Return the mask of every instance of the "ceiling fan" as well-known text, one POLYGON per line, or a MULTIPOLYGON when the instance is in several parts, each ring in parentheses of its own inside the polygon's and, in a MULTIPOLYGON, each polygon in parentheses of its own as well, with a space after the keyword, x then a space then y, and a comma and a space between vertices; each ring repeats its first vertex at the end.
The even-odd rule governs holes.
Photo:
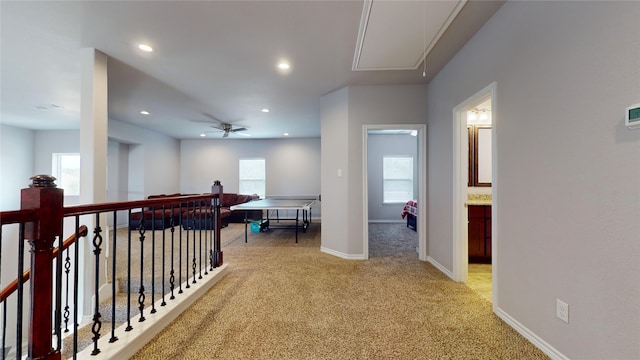
MULTIPOLYGON (((220 126, 210 125, 214 128, 224 132, 222 137, 228 137, 230 133, 234 133, 244 131, 248 130, 247 129, 246 127, 234 128, 233 128, 232 124, 228 123, 221 123, 220 126)), ((246 135, 244 134, 239 134, 242 135, 246 135)))
MULTIPOLYGON (((223 138, 227 137, 232 133, 237 133, 240 135, 250 136, 247 134, 242 134, 238 132, 249 130, 245 127, 233 128, 233 124, 222 121, 216 118, 209 114, 205 113, 202 115, 204 115, 218 123, 214 125, 209 126, 213 128, 223 132, 223 138)), ((211 124, 211 121, 201 121, 193 120, 191 121, 211 124)), ((211 132, 204 132, 205 134, 211 132)))

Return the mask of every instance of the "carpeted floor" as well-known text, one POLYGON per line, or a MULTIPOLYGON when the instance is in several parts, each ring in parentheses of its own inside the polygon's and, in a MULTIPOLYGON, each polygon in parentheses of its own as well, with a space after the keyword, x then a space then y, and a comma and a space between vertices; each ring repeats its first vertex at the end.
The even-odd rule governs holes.
MULTIPOLYGON (((394 246, 370 243, 370 261, 346 260, 320 252, 320 223, 313 223, 307 234, 301 234, 297 245, 294 241, 293 232, 281 230, 250 234, 248 243, 244 243, 243 228, 233 225, 223 231, 224 260, 229 266, 229 273, 204 296, 135 355, 133 359, 429 359, 546 359, 545 355, 493 314, 489 303, 465 285, 450 280, 429 264, 418 260, 414 242, 405 244, 402 251, 392 251, 394 246)), ((388 228, 390 241, 397 241, 400 237, 388 228)))

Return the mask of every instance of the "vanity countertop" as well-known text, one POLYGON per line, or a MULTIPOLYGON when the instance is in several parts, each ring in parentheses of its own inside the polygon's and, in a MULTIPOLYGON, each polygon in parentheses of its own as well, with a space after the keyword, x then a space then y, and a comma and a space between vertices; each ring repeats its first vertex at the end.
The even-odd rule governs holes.
POLYGON ((492 198, 491 194, 468 194, 466 205, 492 205, 492 198))

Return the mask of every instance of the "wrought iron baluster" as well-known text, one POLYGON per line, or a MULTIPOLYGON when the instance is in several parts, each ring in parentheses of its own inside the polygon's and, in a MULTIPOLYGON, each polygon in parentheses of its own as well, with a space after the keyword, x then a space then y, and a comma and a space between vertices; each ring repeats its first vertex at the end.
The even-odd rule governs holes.
MULTIPOLYGON (((140 317, 138 322, 142 322, 146 320, 145 319, 143 312, 145 306, 144 305, 145 296, 144 291, 145 291, 144 284, 144 251, 145 229, 142 225, 139 230, 140 252, 140 281, 138 301, 138 308, 140 312, 140 317)), ((155 226, 155 208, 151 208, 151 229, 152 233, 155 226)))
MULTIPOLYGON (((152 231, 152 245, 151 250, 152 254, 151 259, 151 270, 152 268, 151 275, 151 314, 156 313, 155 304, 155 231, 152 231)), ((163 216, 164 219, 165 213, 166 209, 165 205, 162 205, 162 210, 163 216)), ((163 218, 163 224, 162 229, 164 234, 164 220, 163 218)))
POLYGON ((19 230, 18 259, 18 270, 19 278, 17 292, 17 312, 16 335, 16 359, 22 359, 22 336, 23 320, 22 322, 23 314, 24 292, 23 282, 19 275, 24 273, 24 258, 25 224, 21 222, 19 230))
MULTIPOLYGON (((76 241, 74 251, 74 270, 73 268, 74 273, 73 288, 74 288, 73 303, 73 348, 74 358, 76 357, 75 355, 78 351, 78 328, 79 324, 78 317, 78 312, 79 286, 78 288, 79 280, 79 253, 80 245, 78 241, 76 241)), ((80 236, 80 217, 77 215, 75 218, 75 234, 77 240, 80 236)))
MULTIPOLYGON (((188 282, 189 274, 189 244, 190 240, 189 235, 191 231, 192 230, 188 229, 186 231, 186 243, 185 264, 185 276, 187 281, 184 283, 186 283, 185 288, 190 288, 189 281, 188 282)), ((194 220, 194 226, 195 224, 195 201, 193 206, 194 220)), ((180 271, 181 271, 182 274, 182 268, 180 271)), ((194 228, 195 230, 195 225, 194 228)))
POLYGON ((212 270, 216 267, 215 254, 215 237, 217 226, 217 222, 218 220, 216 214, 216 200, 212 198, 211 203, 211 210, 212 222, 211 241, 212 239, 211 248, 211 257, 210 261, 211 265, 211 270, 214 271, 212 270))
MULTIPOLYGON (((166 231, 163 231, 162 236, 162 291, 161 289, 162 295, 162 299, 161 306, 166 306, 165 295, 165 285, 166 263, 166 251, 165 247, 166 243, 166 231)), ((175 220, 173 215, 170 222, 170 231, 173 231, 175 224, 175 220)), ((172 215, 174 212, 174 207, 172 204, 171 207, 172 215)))
POLYGON ((55 296, 56 300, 55 304, 54 317, 54 330, 56 338, 56 348, 59 352, 62 348, 62 289, 63 285, 62 276, 63 244, 63 239, 61 235, 57 235, 58 243, 58 252, 56 262, 55 285, 56 283, 55 296))
MULTIPOLYGON (((63 314, 65 326, 64 332, 66 333, 70 331, 68 327, 70 314, 69 299, 69 276, 71 268, 71 264, 70 253, 71 246, 66 249, 66 256, 64 264, 66 284, 67 284, 66 289, 66 298, 64 310, 63 314)), ((76 236, 76 245, 79 240, 76 236)))
POLYGON ((211 268, 211 272, 215 266, 215 250, 216 238, 215 240, 216 233, 216 229, 218 225, 218 220, 216 217, 216 203, 215 199, 211 199, 211 211, 210 209, 211 215, 211 253, 209 261, 211 268))
MULTIPOLYGON (((183 293, 182 284, 182 243, 183 245, 182 227, 180 227, 179 230, 179 250, 178 257, 179 261, 178 266, 178 288, 179 286, 178 294, 182 294, 183 293)), ((189 211, 189 206, 187 203, 187 211, 189 211)), ((188 238, 188 230, 185 230, 186 233, 188 238)))
POLYGON ((204 264, 204 273, 205 275, 209 274, 209 269, 207 266, 207 258, 211 258, 209 255, 209 247, 207 246, 209 243, 209 235, 211 224, 211 217, 209 216, 209 212, 210 206, 207 206, 207 230, 205 230, 204 237, 204 257, 205 255, 204 264))
POLYGON ((117 236, 117 211, 113 211, 113 227, 112 246, 112 250, 111 254, 112 258, 112 280, 111 289, 112 287, 111 316, 111 336, 108 343, 113 343, 117 341, 119 337, 115 336, 116 314, 116 270, 117 236))
MULTIPOLYGON (((194 226, 193 231, 192 241, 193 243, 193 251, 191 267, 192 267, 192 274, 193 278, 192 283, 195 284, 196 282, 196 270, 197 266, 196 253, 196 229, 194 226)), ((200 226, 198 227, 202 227, 202 215, 200 211, 198 214, 198 222, 200 226)), ((196 211, 197 205, 196 201, 195 203, 194 201, 194 211, 196 211)))
MULTIPOLYGON (((171 295, 170 296, 170 300, 176 299, 175 298, 174 292, 175 284, 175 271, 174 267, 175 245, 175 229, 173 226, 171 229, 171 249, 170 272, 169 276, 170 288, 171 295)), ((182 209, 182 204, 180 204, 178 208, 182 209)))
POLYGON ((96 226, 94 230, 93 245, 94 249, 93 252, 95 256, 95 282, 94 286, 95 290, 95 304, 93 320, 92 332, 94 336, 92 337, 94 348, 91 354, 96 355, 100 353, 100 349, 98 347, 98 340, 100 337, 100 331, 103 323, 100 320, 99 303, 99 277, 100 259, 99 259, 101 252, 102 239, 99 214, 96 214, 96 226))
MULTIPOLYGON (((131 229, 128 230, 127 245, 127 326, 124 331, 131 331, 133 328, 130 321, 131 317, 131 246, 132 242, 131 235, 131 229)), ((139 224, 139 228, 144 228, 144 215, 142 212, 141 215, 141 219, 139 224)), ((129 215, 129 219, 131 219, 131 209, 128 210, 129 215)), ((144 211, 141 208, 141 212, 144 211)))
MULTIPOLYGON (((206 214, 207 213, 203 214, 204 209, 203 208, 202 201, 200 201, 199 205, 201 220, 201 227, 198 233, 199 243, 198 251, 199 257, 198 262, 199 270, 198 274, 198 279, 202 279, 202 235, 203 231, 206 231, 207 222, 206 219, 206 214)), ((194 259, 195 261, 195 257, 194 255, 194 259)))

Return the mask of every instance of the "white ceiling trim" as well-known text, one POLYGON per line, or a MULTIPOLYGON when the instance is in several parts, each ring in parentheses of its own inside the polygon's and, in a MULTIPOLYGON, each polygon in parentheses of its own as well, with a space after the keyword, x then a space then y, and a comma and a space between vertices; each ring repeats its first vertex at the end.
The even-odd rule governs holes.
POLYGON ((353 71, 385 70, 417 70, 464 6, 468 0, 437 2, 423 1, 419 2, 409 1, 375 1, 382 6, 373 10, 374 0, 365 0, 362 13, 352 68, 353 71), (403 24, 403 26, 388 27, 384 24, 403 24), (415 11, 416 4, 421 4, 421 11, 415 11), (368 52, 364 49, 377 49, 368 52), (433 25, 426 28, 429 23, 433 25))

